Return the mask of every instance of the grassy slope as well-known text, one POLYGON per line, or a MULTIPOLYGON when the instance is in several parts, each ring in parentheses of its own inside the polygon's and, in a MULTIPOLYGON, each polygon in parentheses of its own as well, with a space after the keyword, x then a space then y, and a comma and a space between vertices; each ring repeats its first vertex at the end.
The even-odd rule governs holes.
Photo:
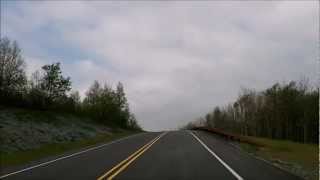
POLYGON ((1 167, 5 167, 10 166, 23 164, 28 162, 50 156, 58 155, 68 151, 80 149, 80 148, 93 146, 100 143, 104 143, 109 142, 116 139, 134 134, 139 132, 131 131, 126 132, 116 133, 112 135, 103 135, 88 139, 78 141, 65 143, 58 143, 45 145, 37 149, 18 152, 16 152, 8 154, 2 154, 1 157, 1 167))
MULTIPOLYGON (((6 153, 1 151, 3 147, 0 148, 1 157, 0 158, 0 167, 3 167, 19 165, 43 158, 58 155, 70 151, 76 151, 80 149, 96 145, 97 144, 104 143, 140 132, 141 131, 132 131, 113 128, 97 124, 85 117, 76 116, 72 114, 47 111, 32 110, 28 109, 0 107, 0 117, 1 143, 3 145, 5 139, 9 139, 18 134, 18 136, 13 140, 20 139, 24 136, 30 138, 34 137, 34 141, 39 138, 37 136, 47 135, 51 136, 55 136, 59 133, 63 133, 61 136, 68 136, 68 134, 63 134, 65 132, 76 127, 78 133, 94 132, 96 134, 92 136, 85 136, 70 140, 64 140, 60 142, 55 141, 54 137, 46 142, 39 144, 39 147, 30 149, 14 151, 6 153), (41 125, 46 124, 47 129, 40 129, 43 128, 41 125), (38 128, 30 129, 30 125, 36 126, 38 128), (43 134, 39 134, 39 129, 43 131, 43 134), (53 127, 56 131, 50 131, 53 127), (12 125, 8 125, 9 121, 12 125), (8 133, 4 135, 5 132, 10 132, 8 133), (30 135, 30 133, 34 134, 36 135, 30 135)), ((28 141, 23 144, 28 146, 28 141)))
POLYGON ((241 144, 242 148, 254 154, 274 163, 276 163, 288 170, 293 171, 298 175, 306 177, 306 179, 315 179, 313 180, 319 179, 318 166, 319 168, 319 152, 318 145, 312 144, 305 144, 297 143, 289 141, 277 140, 273 140, 264 138, 250 137, 246 137, 252 140, 265 145, 264 147, 255 147, 251 145, 245 144, 241 144), (297 168, 304 172, 298 172, 297 168))

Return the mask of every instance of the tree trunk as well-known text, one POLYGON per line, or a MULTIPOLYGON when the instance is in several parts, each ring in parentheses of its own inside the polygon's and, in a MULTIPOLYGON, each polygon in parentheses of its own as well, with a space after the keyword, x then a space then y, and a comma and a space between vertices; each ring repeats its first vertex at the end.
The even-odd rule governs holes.
POLYGON ((306 143, 308 142, 308 138, 307 140, 308 136, 307 138, 308 133, 307 135, 307 128, 308 130, 306 122, 303 127, 303 142, 306 143))

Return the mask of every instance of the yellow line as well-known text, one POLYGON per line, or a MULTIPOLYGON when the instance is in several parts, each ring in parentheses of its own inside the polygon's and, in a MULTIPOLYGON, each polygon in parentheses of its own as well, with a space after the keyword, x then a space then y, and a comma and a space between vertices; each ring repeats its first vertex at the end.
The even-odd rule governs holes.
POLYGON ((112 179, 126 168, 135 160, 140 156, 146 151, 164 135, 166 133, 161 134, 155 141, 154 141, 150 144, 138 154, 125 164, 118 170, 109 177, 108 180, 112 180, 112 179))
POLYGON ((149 145, 160 137, 163 134, 160 134, 160 135, 150 141, 142 147, 140 148, 135 152, 128 157, 126 159, 122 161, 107 172, 98 178, 97 180, 102 180, 111 173, 115 170, 121 166, 126 162, 136 155, 149 145))
POLYGON ((160 136, 161 135, 157 136, 157 137, 153 139, 142 147, 140 148, 135 152, 128 157, 124 160, 122 161, 107 172, 103 175, 98 178, 97 180, 101 180, 111 173, 112 172, 123 164, 127 161, 133 157, 141 151, 156 139, 160 136))

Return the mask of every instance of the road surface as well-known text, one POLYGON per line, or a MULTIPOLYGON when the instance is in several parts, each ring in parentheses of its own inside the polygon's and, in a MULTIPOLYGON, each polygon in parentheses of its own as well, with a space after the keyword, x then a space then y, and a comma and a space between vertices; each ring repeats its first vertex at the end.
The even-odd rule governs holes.
POLYGON ((27 165, 22 167, 1 170, 1 179, 5 179, 12 180, 16 179, 27 180, 33 179, 37 180, 50 179, 75 179, 79 180, 86 179, 137 179, 141 180, 146 179, 158 180, 169 179, 203 179, 232 180, 268 180, 272 179, 291 180, 302 180, 291 174, 272 166, 263 161, 256 159, 234 147, 227 141, 207 132, 197 131, 171 131, 169 132, 157 132, 143 133, 86 150, 52 159, 27 165))

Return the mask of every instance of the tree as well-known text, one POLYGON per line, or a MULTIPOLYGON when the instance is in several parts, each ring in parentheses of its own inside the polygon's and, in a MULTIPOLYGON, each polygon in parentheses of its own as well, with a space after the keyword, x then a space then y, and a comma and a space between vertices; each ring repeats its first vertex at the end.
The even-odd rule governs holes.
POLYGON ((80 112, 81 104, 81 100, 80 95, 78 91, 73 91, 72 93, 71 91, 70 98, 72 103, 72 107, 73 111, 78 112, 80 112))
POLYGON ((115 94, 117 107, 119 108, 118 110, 119 115, 118 124, 124 127, 128 125, 128 121, 130 117, 130 112, 129 107, 126 96, 124 91, 123 84, 120 82, 119 81, 116 88, 116 92, 115 94))
POLYGON ((211 113, 207 113, 209 114, 206 114, 205 118, 206 122, 206 124, 210 127, 214 127, 214 126, 211 113))
POLYGON ((84 100, 84 104, 88 106, 91 106, 96 104, 98 99, 102 92, 102 90, 98 81, 95 80, 93 84, 91 85, 89 89, 86 93, 86 98, 84 100))
POLYGON ((83 107, 87 114, 95 115, 95 119, 102 123, 106 124, 113 125, 124 128, 135 128, 139 127, 133 115, 130 111, 126 96, 124 90, 123 85, 120 81, 117 85, 115 90, 106 84, 102 87, 98 81, 94 81, 94 82, 89 89, 86 94, 86 96, 83 102, 83 107))
POLYGON ((135 114, 130 114, 130 117, 128 121, 128 128, 135 130, 142 130, 142 129, 138 123, 134 115, 135 114))
POLYGON ((213 115, 213 122, 214 120, 213 124, 214 124, 216 128, 221 128, 222 126, 222 121, 220 108, 218 106, 214 108, 213 115))
POLYGON ((45 93, 42 91, 41 86, 41 79, 42 77, 39 70, 38 70, 33 73, 32 74, 28 84, 29 85, 27 95, 27 102, 28 106, 33 108, 44 109, 45 107, 45 93))
MULTIPOLYGON (((242 134, 243 135, 268 137, 269 138, 291 140, 306 143, 317 143, 319 136, 318 132, 319 122, 319 91, 312 88, 304 78, 303 80, 297 83, 293 81, 281 84, 277 83, 271 87, 259 92, 248 89, 243 89, 235 102, 224 107, 216 107, 214 111, 205 115, 206 122, 206 126, 213 127, 223 130, 242 134)), ((200 120, 195 121, 200 123, 200 120)), ((189 123, 188 127, 191 127, 189 123)))
POLYGON ((56 101, 60 98, 65 97, 67 92, 71 90, 71 82, 69 77, 66 77, 66 78, 62 76, 62 72, 60 68, 60 63, 53 63, 55 64, 48 65, 44 65, 42 68, 43 72, 44 70, 44 75, 42 79, 41 80, 41 88, 44 92, 46 95, 46 99, 49 106, 55 101, 56 101))
POLYGON ((117 105, 121 108, 121 110, 125 109, 128 105, 124 90, 123 85, 121 82, 118 82, 116 89, 116 93, 115 96, 117 105))
POLYGON ((0 41, 0 93, 1 99, 5 99, 10 101, 16 94, 20 95, 22 94, 24 90, 24 86, 26 85, 26 77, 24 67, 25 69, 25 63, 23 57, 22 59, 21 50, 16 41, 12 42, 7 38, 1 38, 0 41))
POLYGON ((89 114, 95 119, 98 120, 100 119, 101 110, 99 110, 100 97, 102 93, 102 89, 100 86, 99 82, 95 80, 93 84, 88 88, 90 89, 86 92, 86 96, 83 101, 83 105, 84 113, 89 114))
POLYGON ((106 84, 102 88, 98 81, 94 81, 94 82, 87 92, 83 101, 82 102, 78 91, 74 91, 69 94, 68 92, 71 90, 71 81, 69 77, 64 77, 60 67, 60 63, 56 63, 45 65, 39 70, 35 71, 29 80, 25 74, 25 63, 23 57, 22 59, 21 51, 16 42, 11 42, 8 38, 0 39, 0 101, 1 105, 10 105, 26 108, 45 110, 50 110, 81 114, 89 116, 92 119, 106 125, 117 126, 123 128, 141 129, 134 116, 130 111, 123 85, 120 81, 114 89, 106 84))
POLYGON ((73 91, 70 95, 70 97, 77 106, 80 105, 81 101, 79 91, 73 91))

